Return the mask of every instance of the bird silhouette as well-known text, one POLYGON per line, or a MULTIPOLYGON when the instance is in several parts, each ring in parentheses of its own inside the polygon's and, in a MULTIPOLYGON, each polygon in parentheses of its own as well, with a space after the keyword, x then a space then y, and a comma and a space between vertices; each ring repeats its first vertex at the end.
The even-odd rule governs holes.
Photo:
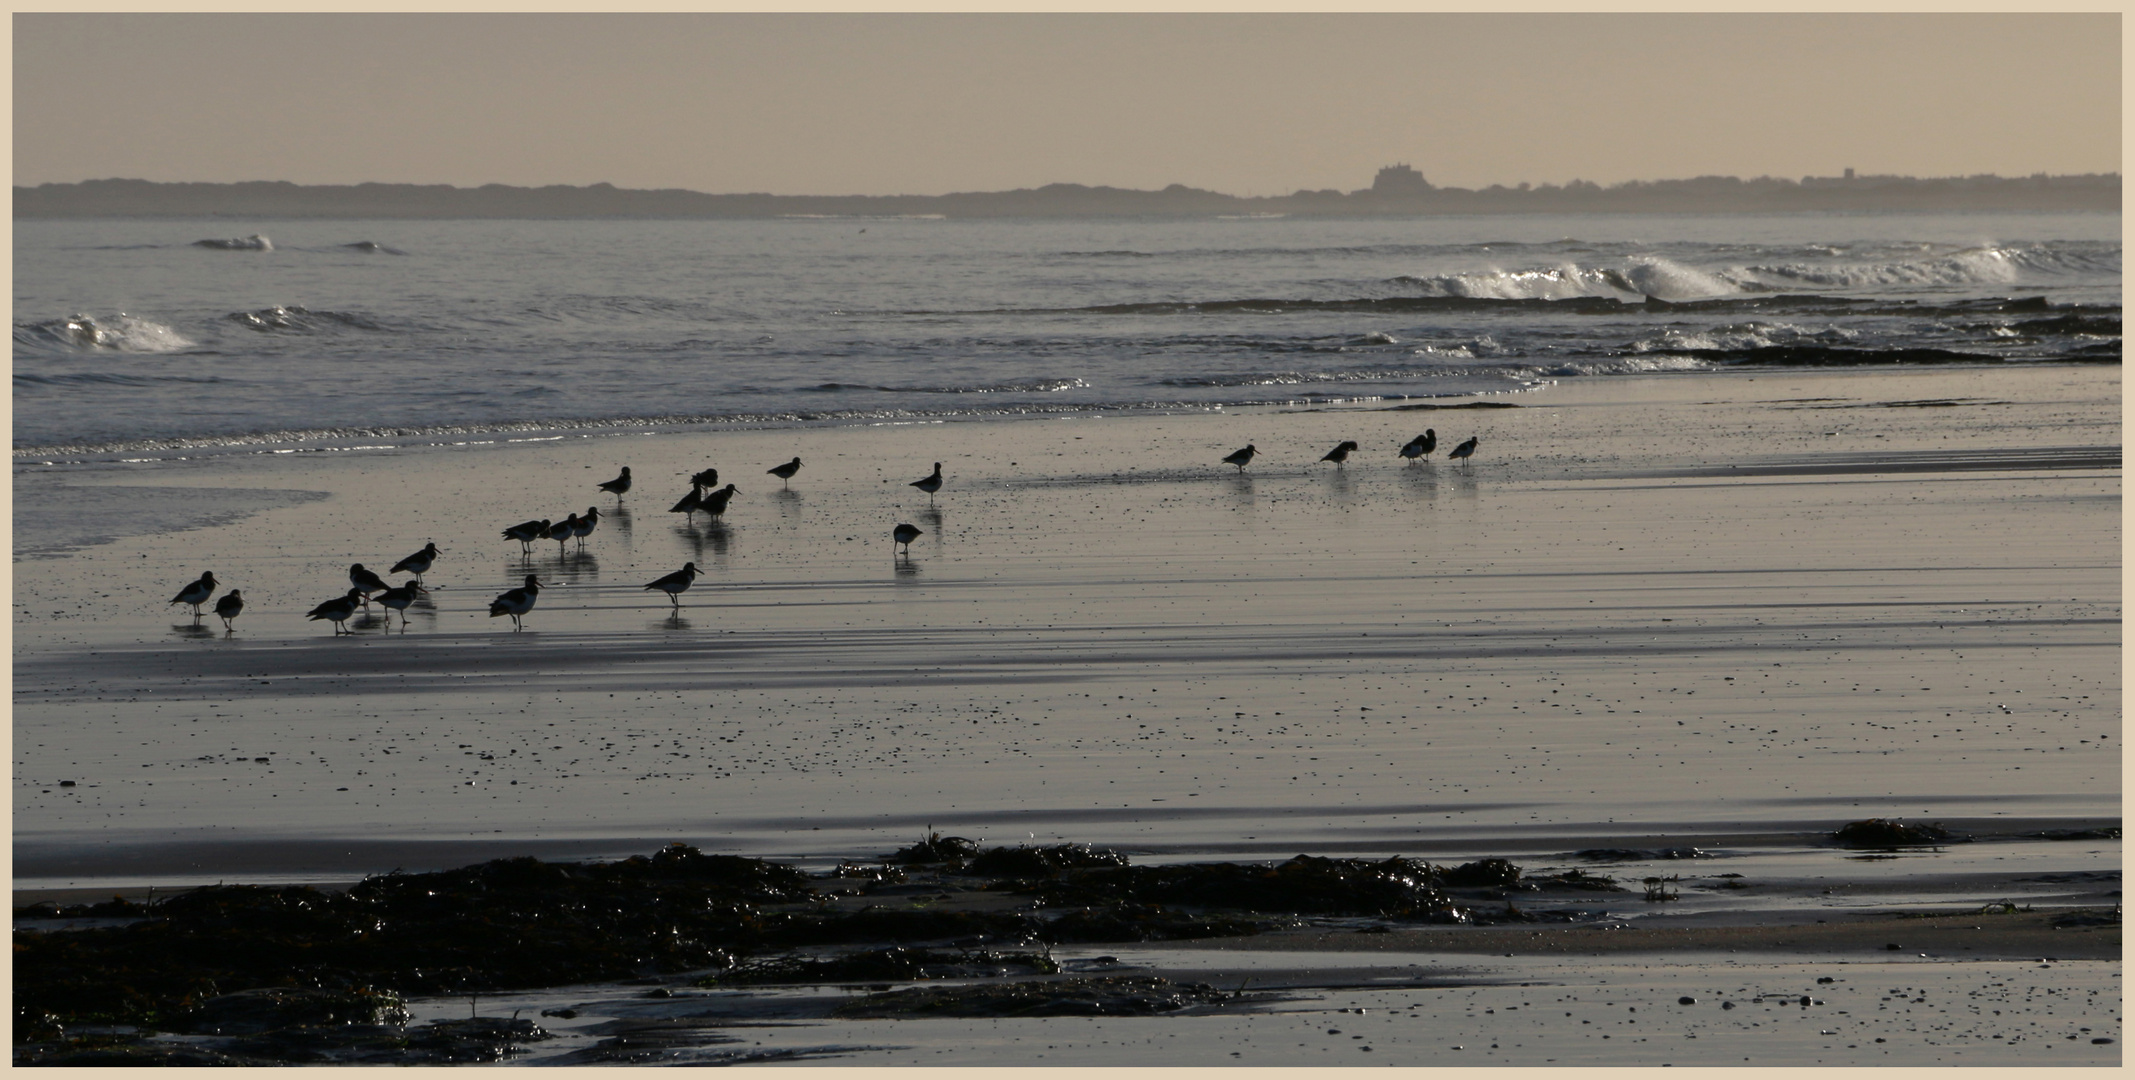
POLYGON ((910 485, 932 496, 939 491, 943 484, 942 466, 940 462, 936 462, 930 475, 920 480, 911 482, 910 485))
POLYGON ((632 481, 630 468, 624 465, 616 478, 597 485, 600 490, 610 492, 618 496, 618 499, 631 488, 632 481))
POLYGON ((694 562, 687 562, 682 569, 664 576, 644 586, 645 590, 661 590, 668 594, 675 610, 679 612, 679 594, 688 589, 699 572, 694 562))
POLYGON ((413 573, 419 582, 423 575, 433 564, 440 551, 434 543, 429 541, 423 549, 399 561, 389 569, 389 573, 413 573))
POLYGON ((1333 462, 1339 465, 1343 464, 1349 454, 1359 448, 1359 444, 1354 441, 1343 441, 1322 457, 1321 461, 1333 462))
POLYGON ((186 604, 192 607, 196 619, 202 617, 201 607, 212 595, 214 589, 218 583, 211 572, 204 572, 201 577, 183 588, 168 604, 186 604))
POLYGON ((1464 459, 1472 457, 1479 443, 1479 437, 1472 436, 1449 452, 1449 459, 1464 459))
POLYGON ((334 633, 339 634, 345 630, 345 622, 353 614, 363 597, 362 590, 353 588, 345 595, 319 604, 307 614, 307 620, 326 620, 334 623, 334 633))
POLYGON ((1251 443, 1245 447, 1233 452, 1222 459, 1225 463, 1230 463, 1236 465, 1241 473, 1245 467, 1258 452, 1251 443))
POLYGON ((243 611, 244 603, 239 591, 233 589, 216 602, 214 612, 225 622, 226 630, 234 632, 233 620, 243 611))
POLYGON ((893 531, 893 539, 895 544, 904 546, 906 556, 909 555, 909 547, 911 542, 923 534, 922 530, 908 523, 899 523, 893 531))
POLYGON ((768 474, 777 476, 783 481, 789 481, 800 470, 802 463, 800 458, 796 456, 790 462, 767 469, 768 474))
POLYGON ((523 630, 523 616, 533 608, 541 588, 536 576, 530 574, 525 577, 523 586, 503 593, 496 597, 489 609, 489 618, 508 614, 513 620, 516 630, 523 630))

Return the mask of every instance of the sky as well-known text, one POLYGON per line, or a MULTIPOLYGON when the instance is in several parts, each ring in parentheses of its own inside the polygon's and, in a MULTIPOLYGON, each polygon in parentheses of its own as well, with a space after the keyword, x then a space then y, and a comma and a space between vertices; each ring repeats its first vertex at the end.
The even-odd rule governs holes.
POLYGON ((2118 172, 2121 158, 2120 15, 1933 14, 881 15, 15 14, 13 23, 15 184, 123 177, 147 180, 559 184, 790 194, 945 194, 1067 182, 1147 189, 1178 183, 1245 196, 1366 187, 1380 166, 1408 162, 1441 186, 1769 175, 2047 173, 2118 172))

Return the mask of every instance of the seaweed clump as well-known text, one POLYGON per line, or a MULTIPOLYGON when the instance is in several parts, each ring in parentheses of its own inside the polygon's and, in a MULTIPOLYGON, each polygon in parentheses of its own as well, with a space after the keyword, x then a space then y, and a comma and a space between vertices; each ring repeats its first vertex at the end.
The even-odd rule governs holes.
POLYGON ((816 983, 862 981, 921 981, 930 979, 995 977, 1016 974, 1056 974, 1060 967, 1047 956, 1033 953, 1005 953, 983 950, 953 952, 892 947, 821 959, 787 956, 773 957, 741 965, 726 972, 699 980, 699 986, 722 986, 787 983, 816 983))
POLYGON ((1831 835, 1842 846, 1853 848, 1885 848, 1905 846, 1931 846, 1949 842, 1954 838, 1948 830, 1937 824, 1909 824, 1897 820, 1874 818, 1848 823, 1831 835))
POLYGON ((919 987, 869 995, 840 1006, 833 1015, 845 1019, 943 1017, 1146 1016, 1177 1012, 1198 1006, 1214 1006, 1236 999, 1204 983, 1182 984, 1152 977, 1102 977, 947 987, 919 987))
POLYGON ((1241 864, 1225 863, 1143 867, 1124 866, 1066 872, 1036 888, 1049 902, 1087 904, 1106 903, 1175 904, 1214 909, 1328 915, 1369 916, 1431 922, 1464 922, 1468 918, 1434 882, 1433 867, 1400 857, 1379 861, 1298 856, 1279 864, 1241 864))
POLYGON ((1053 877, 1066 870, 1127 866, 1128 858, 1119 852, 1077 844, 1061 844, 1047 847, 1018 846, 989 848, 979 854, 958 872, 968 875, 1023 879, 1053 877))

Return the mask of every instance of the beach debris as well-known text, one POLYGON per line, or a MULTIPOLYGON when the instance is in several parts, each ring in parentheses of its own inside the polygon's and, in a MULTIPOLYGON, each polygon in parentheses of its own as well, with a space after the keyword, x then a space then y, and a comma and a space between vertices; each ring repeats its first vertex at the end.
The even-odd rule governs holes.
POLYGON ((1666 902, 1680 899, 1680 888, 1670 888, 1678 883, 1678 877, 1674 875, 1664 877, 1648 877, 1642 880, 1645 887, 1643 899, 1648 902, 1666 902))
POLYGON ((1059 965, 1043 954, 1025 952, 1007 953, 988 950, 941 951, 918 948, 890 947, 819 959, 790 956, 771 957, 744 964, 719 974, 702 978, 695 984, 703 987, 764 984, 814 984, 844 982, 917 981, 936 979, 964 979, 1021 975, 1048 975, 1060 972, 1059 965))
POLYGON ((1175 904, 1228 910, 1337 915, 1360 915, 1433 922, 1467 922, 1469 917, 1435 883, 1434 867, 1398 856, 1382 861, 1314 857, 1302 854, 1279 864, 1242 864, 1224 863, 1145 867, 1122 866, 1068 871, 1037 887, 1050 902, 1087 904, 1106 901, 1175 904))
POLYGON ((2122 829, 2116 825, 2108 827, 2070 830, 2046 830, 2032 835, 2039 839, 2054 841, 2073 841, 2118 840, 2122 838, 2122 829))
POLYGON ((405 1025, 411 1017, 397 994, 360 987, 342 990, 302 987, 278 986, 251 989, 212 997, 171 1018, 174 1029, 208 1035, 256 1034, 291 1027, 341 1025, 405 1025))
POLYGON ((1872 818, 1848 823, 1831 835, 1842 846, 1854 848, 1885 848, 1903 846, 1931 846, 1949 842, 1956 838, 1940 824, 1908 824, 1895 819, 1872 818))
POLYGON ((943 987, 919 987, 868 995, 840 1006, 833 1015, 843 1019, 885 1019, 947 1017, 1148 1016, 1224 1006, 1241 1000, 1206 983, 1176 983, 1162 978, 1127 976, 1102 977, 943 987))
POLYGON ((1502 858, 1489 858, 1448 869, 1437 868, 1439 878, 1444 884, 1455 887, 1508 886, 1517 882, 1521 876, 1521 868, 1502 858))
POLYGON ((1050 846, 993 847, 980 853, 958 872, 963 874, 1010 878, 1029 878, 1052 877, 1065 870, 1128 865, 1128 857, 1115 851, 1094 848, 1081 844, 1061 844, 1050 846))
POLYGON ((963 860, 978 852, 978 845, 969 839, 958 837, 943 837, 939 833, 930 831, 926 838, 913 845, 898 850, 889 857, 890 862, 921 865, 947 863, 962 864, 963 860))
POLYGON ((1153 904, 1125 903, 1066 911, 1045 924, 1040 932, 1047 941, 1061 944, 1173 940, 1254 935, 1278 925, 1272 922, 1227 915, 1191 914, 1153 904))

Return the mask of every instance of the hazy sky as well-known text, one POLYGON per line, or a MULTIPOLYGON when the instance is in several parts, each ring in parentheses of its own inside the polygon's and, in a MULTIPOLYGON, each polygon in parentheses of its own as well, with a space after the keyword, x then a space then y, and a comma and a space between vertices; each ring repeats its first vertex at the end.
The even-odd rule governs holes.
POLYGON ((2120 168, 2120 17, 2116 14, 2036 15, 61 15, 15 14, 15 183, 130 177, 154 180, 582 184, 807 194, 932 194, 1074 182, 1150 189, 1175 182, 1248 196, 1367 186, 1378 166, 1404 160, 1441 185, 1838 173, 1842 168, 1919 175, 2109 172, 2120 168))

